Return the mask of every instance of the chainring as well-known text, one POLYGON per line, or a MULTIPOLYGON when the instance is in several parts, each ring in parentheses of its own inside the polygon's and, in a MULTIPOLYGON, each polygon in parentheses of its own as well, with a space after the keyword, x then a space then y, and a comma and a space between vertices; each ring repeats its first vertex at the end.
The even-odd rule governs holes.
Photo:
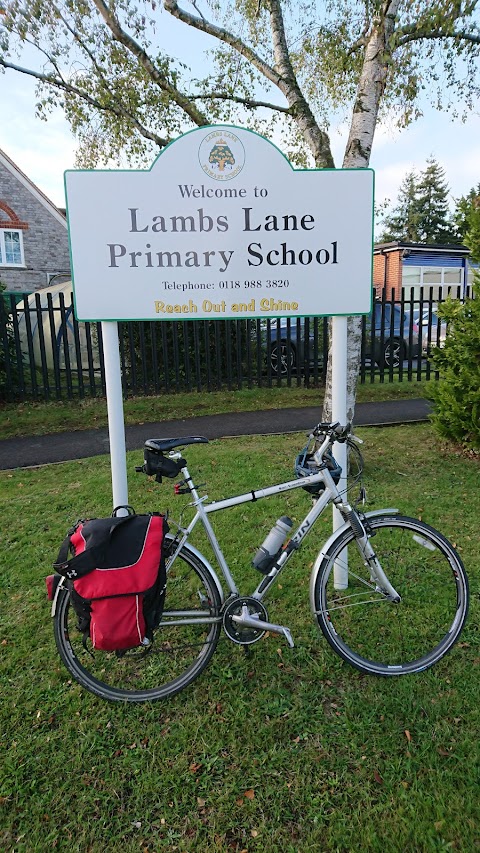
POLYGON ((261 639, 267 633, 263 630, 257 630, 251 627, 242 626, 232 620, 232 616, 237 615, 241 615, 243 608, 247 607, 249 616, 258 615, 261 620, 268 621, 268 614, 263 604, 258 600, 248 596, 240 596, 226 603, 223 614, 223 626, 226 634, 230 640, 239 645, 250 645, 261 639))

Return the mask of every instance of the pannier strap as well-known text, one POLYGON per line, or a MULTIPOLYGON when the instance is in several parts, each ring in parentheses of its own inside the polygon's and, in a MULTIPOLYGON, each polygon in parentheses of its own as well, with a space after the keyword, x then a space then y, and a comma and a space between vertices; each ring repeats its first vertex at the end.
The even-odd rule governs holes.
POLYGON ((102 565, 105 560, 110 542, 113 533, 119 526, 129 522, 137 516, 129 515, 112 519, 112 524, 98 544, 87 549, 79 554, 68 559, 70 544, 70 535, 65 538, 60 548, 57 560, 53 565, 54 570, 67 579, 76 579, 82 577, 102 565))

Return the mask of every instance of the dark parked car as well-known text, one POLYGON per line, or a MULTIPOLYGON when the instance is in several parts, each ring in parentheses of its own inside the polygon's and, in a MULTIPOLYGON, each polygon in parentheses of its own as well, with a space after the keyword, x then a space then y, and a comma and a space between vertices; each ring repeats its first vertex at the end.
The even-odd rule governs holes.
MULTIPOLYGON (((419 326, 409 313, 401 310, 399 305, 393 305, 393 318, 391 304, 375 302, 373 315, 365 317, 365 330, 363 338, 363 354, 366 359, 373 358, 380 367, 396 367, 407 358, 416 358, 419 353, 419 326), (374 343, 372 348, 372 327, 374 331, 374 343)), ((290 330, 286 318, 280 318, 277 326, 277 321, 272 320, 270 325, 266 324, 268 331, 266 336, 269 343, 267 355, 273 373, 286 375, 288 371, 295 372, 298 365, 303 364, 306 355, 305 328, 305 318, 290 318, 290 330)), ((312 363, 315 355, 314 322, 310 317, 308 325, 308 362, 312 363)), ((319 317, 318 328, 319 343, 317 348, 319 355, 323 352, 323 319, 319 317)))
POLYGON ((306 322, 304 317, 297 318, 292 317, 289 324, 286 318, 271 319, 270 323, 265 323, 265 338, 269 343, 267 350, 267 358, 271 366, 272 373, 286 375, 290 369, 293 374, 297 369, 297 365, 303 365, 306 357, 311 366, 317 354, 320 366, 323 359, 323 318, 318 318, 317 329, 315 326, 313 317, 308 319, 308 347, 306 343, 305 328, 306 322), (315 334, 317 330, 317 353, 315 349, 315 334))
POLYGON ((365 356, 373 358, 379 366, 396 367, 407 358, 417 358, 420 352, 419 339, 419 327, 413 316, 411 317, 408 311, 402 311, 400 305, 387 303, 376 302, 374 308, 374 344, 372 353, 371 340, 372 319, 367 317, 366 324, 365 356))

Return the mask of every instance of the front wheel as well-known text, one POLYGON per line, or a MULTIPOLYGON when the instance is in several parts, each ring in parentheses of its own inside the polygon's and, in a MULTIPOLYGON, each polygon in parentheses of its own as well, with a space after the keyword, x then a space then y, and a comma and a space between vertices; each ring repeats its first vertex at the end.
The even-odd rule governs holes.
POLYGON ((313 578, 312 598, 316 619, 329 644, 342 658, 362 672, 384 676, 391 676, 423 671, 434 664, 451 649, 458 638, 467 617, 469 596, 467 577, 460 557, 445 537, 423 522, 400 516, 378 516, 369 518, 371 544, 386 576, 401 598, 398 603, 389 600, 373 581, 368 565, 351 529, 344 531, 330 546, 313 578), (335 590, 334 566, 348 567, 348 589, 335 590))
POLYGON ((136 647, 124 653, 106 652, 92 649, 89 640, 85 649, 82 636, 77 626, 77 617, 71 604, 68 590, 61 591, 57 605, 54 623, 55 642, 63 662, 75 680, 83 687, 103 699, 124 702, 146 702, 171 697, 191 683, 206 667, 215 650, 221 630, 220 608, 221 602, 219 591, 208 566, 195 553, 184 547, 168 571, 164 613, 160 624, 149 647, 136 647))

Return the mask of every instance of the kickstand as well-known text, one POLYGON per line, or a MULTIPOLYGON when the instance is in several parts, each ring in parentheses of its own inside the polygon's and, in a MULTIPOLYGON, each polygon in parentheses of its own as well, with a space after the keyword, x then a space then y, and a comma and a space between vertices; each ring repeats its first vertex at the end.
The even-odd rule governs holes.
POLYGON ((245 645, 243 646, 244 652, 244 654, 246 658, 251 658, 253 655, 253 651, 250 645, 245 645))

